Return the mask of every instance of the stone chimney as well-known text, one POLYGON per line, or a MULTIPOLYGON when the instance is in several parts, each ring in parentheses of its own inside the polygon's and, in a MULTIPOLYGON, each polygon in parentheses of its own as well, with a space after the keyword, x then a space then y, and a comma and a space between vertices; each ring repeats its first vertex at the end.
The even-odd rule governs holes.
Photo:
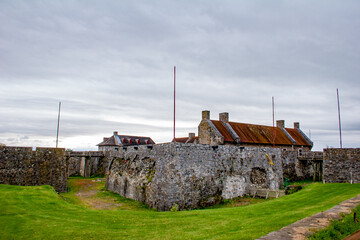
POLYGON ((114 130, 113 135, 118 135, 118 133, 119 132, 115 131, 114 130))
POLYGON ((300 129, 300 123, 298 122, 294 122, 294 128, 296 129, 300 129))
POLYGON ((222 112, 224 113, 220 113, 219 116, 219 120, 225 123, 228 123, 229 121, 229 114, 226 112, 222 112))
POLYGON ((189 139, 195 138, 195 133, 189 133, 189 139))
POLYGON ((285 127, 285 121, 283 120, 277 120, 276 123, 276 127, 283 128, 285 127))
POLYGON ((202 111, 202 120, 210 120, 210 111, 206 110, 202 111))

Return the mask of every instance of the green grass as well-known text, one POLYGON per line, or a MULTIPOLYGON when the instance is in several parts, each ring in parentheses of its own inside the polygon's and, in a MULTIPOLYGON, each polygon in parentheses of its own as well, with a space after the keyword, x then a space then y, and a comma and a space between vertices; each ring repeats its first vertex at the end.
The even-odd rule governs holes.
MULTIPOLYGON (((333 221, 331 225, 327 228, 323 230, 319 231, 310 237, 311 240, 328 240, 326 239, 340 240, 350 235, 358 230, 360 230, 360 222, 358 222, 354 221, 354 213, 346 215, 342 220, 333 221)), ((353 211, 356 212, 356 216, 359 216, 360 216, 360 206, 359 206, 353 211)), ((355 218, 359 219, 359 217, 355 218)))
POLYGON ((281 198, 243 207, 223 208, 173 212, 158 212, 139 207, 134 210, 95 210, 80 206, 73 201, 66 201, 49 186, 24 187, 18 186, 0 185, 0 239, 254 239, 281 228, 303 218, 332 207, 340 202, 355 196, 360 193, 360 184, 324 184, 316 183, 308 186, 299 192, 281 198))

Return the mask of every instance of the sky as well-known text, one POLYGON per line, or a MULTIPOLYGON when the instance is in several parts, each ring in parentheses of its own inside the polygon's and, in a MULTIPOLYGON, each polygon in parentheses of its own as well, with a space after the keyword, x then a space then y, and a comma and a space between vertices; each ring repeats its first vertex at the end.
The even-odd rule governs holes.
POLYGON ((314 142, 313 151, 329 147, 339 147, 339 127, 336 88, 339 88, 343 147, 360 147, 360 0, 298 0, 188 1, 141 0, 137 1, 87 0, 42 1, 32 0, 0 0, 0 143, 10 146, 55 147, 59 103, 61 100, 59 147, 77 150, 95 150, 104 137, 110 137, 114 131, 128 135, 149 136, 157 143, 172 141, 173 134, 173 89, 174 65, 176 68, 176 137, 185 137, 190 132, 197 132, 202 110, 210 110, 212 119, 218 119, 219 112, 228 112, 230 121, 272 126, 272 95, 275 99, 275 118, 285 120, 286 127, 293 127, 293 122, 300 122, 300 127, 314 142))

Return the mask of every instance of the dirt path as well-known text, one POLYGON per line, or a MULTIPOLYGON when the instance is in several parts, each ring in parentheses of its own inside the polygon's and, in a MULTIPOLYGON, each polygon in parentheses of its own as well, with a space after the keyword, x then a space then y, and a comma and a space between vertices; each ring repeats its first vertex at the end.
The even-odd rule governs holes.
POLYGON ((117 199, 109 196, 103 196, 99 197, 98 195, 103 191, 103 188, 105 183, 105 179, 101 178, 97 178, 99 179, 82 179, 76 180, 76 184, 79 188, 78 192, 75 193, 75 197, 76 196, 87 206, 94 209, 103 209, 112 210, 122 206, 122 204, 117 202, 117 199))

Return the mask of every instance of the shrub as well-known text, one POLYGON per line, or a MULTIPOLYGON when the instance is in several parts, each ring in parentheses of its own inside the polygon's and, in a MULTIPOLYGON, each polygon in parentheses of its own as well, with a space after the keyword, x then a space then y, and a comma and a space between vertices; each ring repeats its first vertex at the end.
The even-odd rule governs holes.
POLYGON ((176 203, 170 210, 171 212, 175 212, 179 211, 178 206, 176 203))
POLYGON ((297 192, 302 189, 302 186, 298 185, 290 185, 286 187, 285 192, 286 195, 291 194, 297 192))

